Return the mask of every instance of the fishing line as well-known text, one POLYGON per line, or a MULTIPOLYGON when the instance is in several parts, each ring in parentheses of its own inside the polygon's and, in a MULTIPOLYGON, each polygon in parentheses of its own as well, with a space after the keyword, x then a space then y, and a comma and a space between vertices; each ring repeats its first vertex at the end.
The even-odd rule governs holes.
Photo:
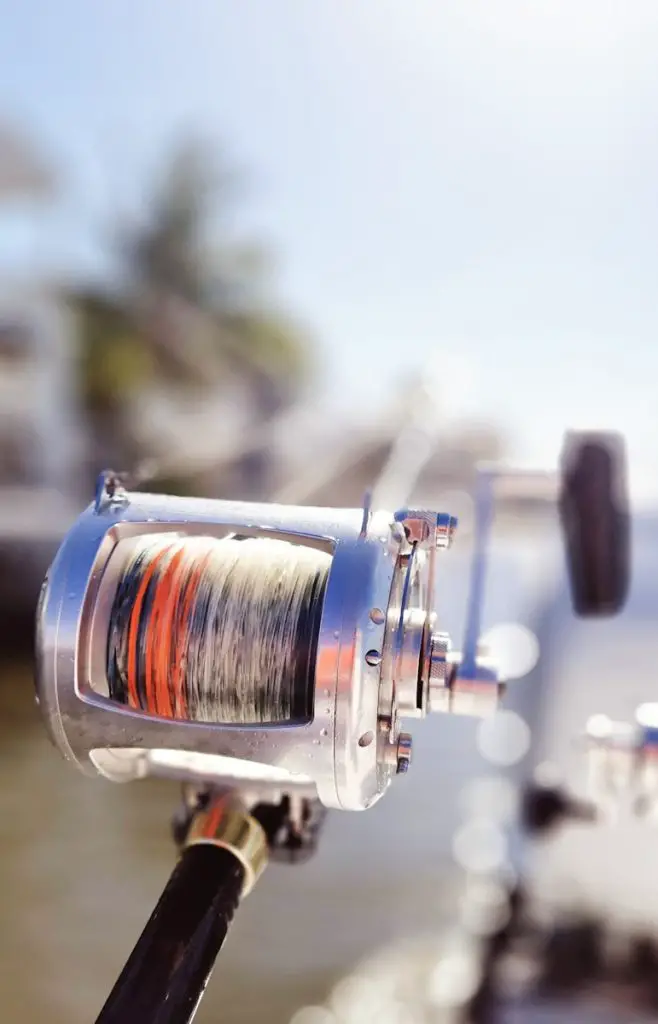
POLYGON ((107 675, 110 698, 120 703, 162 718, 233 724, 304 721, 312 719, 315 664, 323 601, 331 560, 330 554, 306 546, 268 538, 158 537, 146 537, 125 567, 114 597, 110 618, 107 649, 107 675))

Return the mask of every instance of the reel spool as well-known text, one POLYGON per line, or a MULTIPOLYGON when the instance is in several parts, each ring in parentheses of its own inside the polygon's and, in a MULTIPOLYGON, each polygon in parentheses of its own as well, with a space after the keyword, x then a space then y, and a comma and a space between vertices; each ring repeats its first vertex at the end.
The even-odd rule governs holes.
MULTIPOLYGON (((360 810, 372 805, 410 761, 411 737, 400 730, 401 719, 424 717, 429 710, 451 711, 453 671, 447 636, 436 631, 433 600, 437 551, 449 547, 457 523, 450 515, 406 510, 396 513, 238 503, 127 492, 107 473, 100 482, 95 503, 85 511, 66 537, 44 583, 38 615, 38 698, 56 746, 85 772, 122 782, 152 774, 232 786, 257 795, 287 793, 319 798, 326 807, 360 810)), ((477 709, 495 708, 498 686, 493 680, 477 709)))

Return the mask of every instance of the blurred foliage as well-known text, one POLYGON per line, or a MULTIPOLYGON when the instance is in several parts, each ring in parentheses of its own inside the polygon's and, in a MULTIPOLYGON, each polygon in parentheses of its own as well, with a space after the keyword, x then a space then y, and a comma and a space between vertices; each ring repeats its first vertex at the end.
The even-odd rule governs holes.
POLYGON ((229 337, 238 340, 242 347, 242 353, 250 365, 276 380, 286 389, 296 391, 310 374, 311 366, 310 354, 312 350, 311 341, 302 328, 293 318, 276 310, 268 309, 260 311, 256 310, 222 317, 219 323, 227 329, 229 337))
POLYGON ((174 149, 157 180, 153 182, 143 224, 128 229, 120 243, 132 284, 143 291, 168 293, 199 307, 208 307, 216 295, 225 303, 232 300, 230 282, 223 273, 217 281, 226 240, 220 237, 208 240, 209 231, 221 231, 225 224, 228 204, 234 199, 233 175, 218 159, 217 154, 197 142, 186 141, 174 149))
POLYGON ((227 224, 234 205, 238 176, 221 164, 214 150, 200 143, 185 142, 167 156, 156 181, 150 183, 144 216, 123 227, 118 243, 119 286, 105 290, 80 288, 69 297, 79 318, 83 400, 98 447, 111 431, 123 456, 133 459, 145 453, 130 451, 128 435, 121 437, 120 421, 129 403, 145 386, 156 384, 165 389, 229 387, 236 376, 251 385, 254 419, 264 419, 295 399, 310 373, 310 340, 294 320, 275 307, 263 287, 272 257, 259 243, 234 238, 227 224))
POLYGON ((92 292, 79 291, 70 297, 78 315, 78 325, 81 337, 81 374, 84 404, 88 411, 108 412, 131 391, 137 391, 154 373, 154 358, 140 337, 129 311, 120 300, 92 292))

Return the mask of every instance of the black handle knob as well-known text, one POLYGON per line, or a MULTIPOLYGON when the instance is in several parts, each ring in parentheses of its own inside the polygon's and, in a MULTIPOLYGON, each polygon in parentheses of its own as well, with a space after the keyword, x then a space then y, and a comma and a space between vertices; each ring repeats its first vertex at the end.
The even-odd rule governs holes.
POLYGON ((567 435, 562 453, 559 510, 566 553, 573 607, 576 613, 583 617, 616 615, 623 607, 628 594, 630 571, 630 523, 625 444, 619 435, 608 433, 573 432, 567 435))

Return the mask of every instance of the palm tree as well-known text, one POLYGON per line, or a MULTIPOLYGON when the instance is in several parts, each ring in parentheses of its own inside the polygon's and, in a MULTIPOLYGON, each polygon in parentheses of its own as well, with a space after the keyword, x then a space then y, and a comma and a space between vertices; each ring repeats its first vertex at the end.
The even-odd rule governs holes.
MULTIPOLYGON (((260 246, 230 239, 223 219, 235 197, 236 176, 205 145, 187 140, 174 150, 152 188, 145 221, 129 224, 120 238, 120 287, 115 294, 86 290, 76 296, 84 343, 84 375, 87 406, 98 436, 116 438, 118 451, 110 454, 132 462, 146 453, 135 451, 126 417, 129 405, 148 384, 171 389, 191 388, 201 396, 216 393, 238 378, 249 385, 253 420, 266 421, 294 400, 308 370, 308 341, 298 326, 265 298, 264 274, 268 256, 260 246)), ((263 486, 264 462, 248 454, 244 467, 257 489, 263 486)))
POLYGON ((231 239, 212 237, 225 228, 225 215, 234 198, 239 177, 200 142, 185 140, 173 152, 154 188, 146 223, 129 231, 124 248, 126 267, 140 307, 148 315, 164 309, 164 320, 169 319, 170 332, 163 331, 160 319, 153 343, 169 349, 169 354, 206 375, 231 356, 282 375, 300 368, 303 347, 290 321, 268 308, 263 295, 265 270, 270 264, 266 250, 256 242, 231 239), (209 326, 204 339, 192 338, 198 347, 190 354, 183 340, 176 338, 177 312, 188 327, 182 311, 193 312, 209 326))

